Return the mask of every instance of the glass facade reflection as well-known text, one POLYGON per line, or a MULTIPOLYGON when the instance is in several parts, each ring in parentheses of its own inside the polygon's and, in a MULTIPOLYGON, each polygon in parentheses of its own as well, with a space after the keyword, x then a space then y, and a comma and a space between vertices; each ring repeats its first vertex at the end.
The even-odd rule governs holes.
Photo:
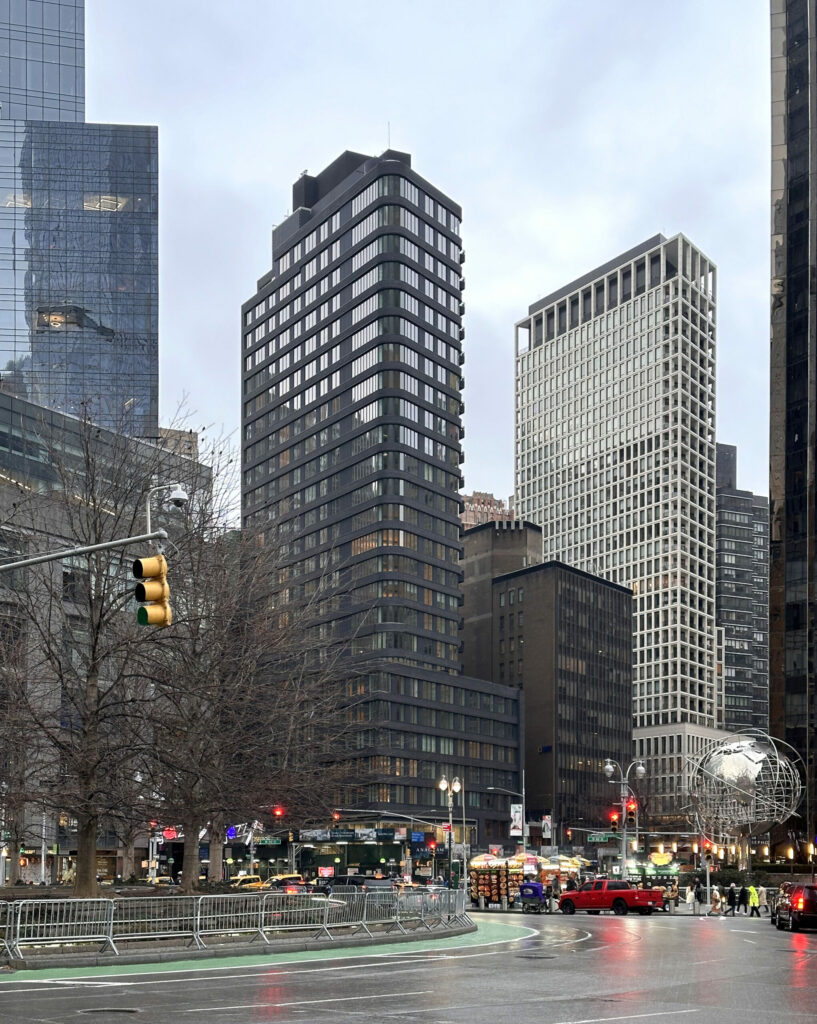
POLYGON ((88 415, 103 426, 142 436, 156 436, 158 416, 158 133, 154 126, 84 124, 84 89, 83 0, 0 0, 0 349, 0 390, 63 412, 88 415))
POLYGON ((84 0, 0 0, 0 118, 26 120, 84 121, 84 0))

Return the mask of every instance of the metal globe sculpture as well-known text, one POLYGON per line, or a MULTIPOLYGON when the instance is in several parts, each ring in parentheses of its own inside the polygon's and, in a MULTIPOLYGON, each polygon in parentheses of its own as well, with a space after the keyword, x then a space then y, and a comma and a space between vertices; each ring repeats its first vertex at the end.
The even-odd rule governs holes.
POLYGON ((766 832, 775 824, 780 824, 793 815, 799 805, 802 793, 801 775, 798 766, 800 759, 796 752, 786 744, 759 730, 745 730, 731 738, 711 741, 693 762, 690 780, 690 793, 694 814, 701 832, 715 842, 726 843, 738 838, 766 832))

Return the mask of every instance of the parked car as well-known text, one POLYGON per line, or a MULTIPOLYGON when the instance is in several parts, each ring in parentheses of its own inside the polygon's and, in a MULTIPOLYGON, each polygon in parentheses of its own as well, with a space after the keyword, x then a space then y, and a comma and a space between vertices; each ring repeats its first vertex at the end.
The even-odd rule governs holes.
POLYGON ((793 884, 788 887, 788 891, 780 895, 775 906, 775 923, 778 930, 787 929, 792 932, 797 931, 802 927, 817 927, 817 884, 793 884))
POLYGON ((166 887, 175 885, 176 883, 172 876, 166 875, 160 875, 155 878, 152 884, 156 886, 162 886, 166 887))

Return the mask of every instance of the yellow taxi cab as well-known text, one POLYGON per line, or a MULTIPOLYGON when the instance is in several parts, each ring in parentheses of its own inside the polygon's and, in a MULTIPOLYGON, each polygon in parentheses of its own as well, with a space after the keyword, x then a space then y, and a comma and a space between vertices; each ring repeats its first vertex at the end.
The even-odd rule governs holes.
POLYGON ((241 875, 234 878, 230 881, 230 887, 235 890, 246 891, 260 890, 264 887, 264 883, 259 875, 241 875))

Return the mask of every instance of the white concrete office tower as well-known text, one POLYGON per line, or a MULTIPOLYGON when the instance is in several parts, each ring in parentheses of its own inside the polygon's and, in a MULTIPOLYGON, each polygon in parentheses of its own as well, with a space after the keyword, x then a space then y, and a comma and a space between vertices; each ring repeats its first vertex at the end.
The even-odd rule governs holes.
POLYGON ((717 672, 715 614, 715 397, 716 266, 686 238, 657 235, 533 304, 516 326, 515 405, 515 502, 518 516, 543 527, 544 560, 557 559, 632 588, 635 596, 633 675, 634 755, 645 758, 651 814, 680 814, 686 802, 687 757, 716 735, 723 716, 722 682, 717 672))

